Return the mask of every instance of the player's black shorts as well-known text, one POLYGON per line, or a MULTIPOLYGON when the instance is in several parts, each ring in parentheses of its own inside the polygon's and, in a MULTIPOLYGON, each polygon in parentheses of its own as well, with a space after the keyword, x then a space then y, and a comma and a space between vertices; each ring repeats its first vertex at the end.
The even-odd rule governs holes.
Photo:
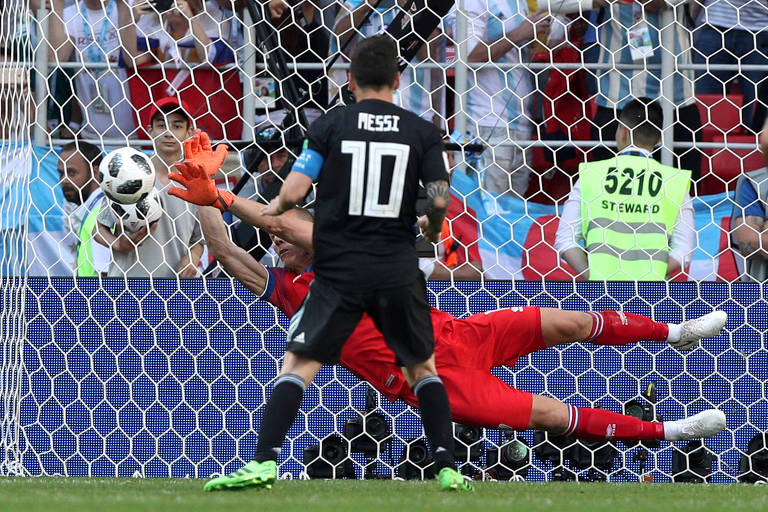
POLYGON ((393 351, 400 366, 409 366, 426 361, 434 353, 434 340, 430 312, 426 297, 426 289, 423 277, 419 272, 419 278, 408 285, 394 288, 383 289, 363 295, 356 295, 338 291, 326 282, 316 277, 310 287, 310 291, 302 306, 291 320, 288 335, 287 349, 295 354, 327 364, 338 363, 344 344, 359 322, 364 312, 368 314, 384 336, 387 344, 393 351))

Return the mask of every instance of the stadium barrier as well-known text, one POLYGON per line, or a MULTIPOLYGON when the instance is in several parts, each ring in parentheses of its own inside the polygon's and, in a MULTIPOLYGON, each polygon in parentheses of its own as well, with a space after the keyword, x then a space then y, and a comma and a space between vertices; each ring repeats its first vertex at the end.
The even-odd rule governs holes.
MULTIPOLYGON (((25 301, 26 336, 18 341, 16 359, 3 358, 3 379, 16 380, 15 389, 3 388, 3 404, 12 405, 12 421, 3 422, 1 467, 6 474, 174 477, 204 477, 234 469, 252 456, 264 401, 284 349, 286 317, 230 280, 147 280, 47 279, 29 278, 25 301)), ((484 283, 430 283, 432 304, 459 316, 506 307, 532 305, 579 310, 619 309, 648 315, 660 321, 679 322, 719 308, 730 313, 726 331, 685 356, 661 343, 619 347, 578 344, 542 351, 520 359, 514 368, 497 368, 493 372, 508 384, 530 392, 548 394, 569 403, 620 411, 653 381, 658 389, 657 413, 672 420, 715 406, 728 416, 728 429, 704 443, 717 457, 710 476, 712 482, 732 482, 739 474, 739 459, 755 433, 768 430, 768 403, 763 386, 768 379, 768 353, 763 334, 768 328, 766 287, 755 284, 699 283, 550 283, 498 281, 484 283)), ((290 432, 280 472, 297 478, 304 473, 303 454, 306 447, 342 430, 344 422, 365 409, 366 386, 341 367, 326 367, 306 393, 298 420, 290 432)), ((376 472, 393 477, 405 442, 423 437, 417 414, 403 404, 380 399, 376 410, 383 413, 395 434, 389 450, 376 457, 376 472)), ((606 471, 611 481, 636 481, 640 475, 639 463, 632 456, 643 447, 614 443, 620 453, 606 471)), ((644 471, 662 482, 672 477, 673 445, 663 441, 659 449, 652 449, 644 471)), ((544 480, 554 469, 534 456, 527 480, 544 480)), ((489 449, 504 443, 503 432, 486 430, 481 444, 489 449)), ((465 466, 480 472, 486 464, 486 454, 465 466)), ((354 468, 359 478, 366 461, 358 456, 354 468)), ((518 433, 529 446, 534 444, 533 432, 518 433)))

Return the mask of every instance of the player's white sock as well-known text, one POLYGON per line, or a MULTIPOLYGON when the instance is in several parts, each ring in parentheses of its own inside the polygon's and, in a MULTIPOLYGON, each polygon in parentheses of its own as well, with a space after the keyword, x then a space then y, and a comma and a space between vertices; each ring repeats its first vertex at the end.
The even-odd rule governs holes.
POLYGON ((681 336, 682 328, 680 324, 668 324, 668 330, 667 343, 675 343, 679 341, 681 336))

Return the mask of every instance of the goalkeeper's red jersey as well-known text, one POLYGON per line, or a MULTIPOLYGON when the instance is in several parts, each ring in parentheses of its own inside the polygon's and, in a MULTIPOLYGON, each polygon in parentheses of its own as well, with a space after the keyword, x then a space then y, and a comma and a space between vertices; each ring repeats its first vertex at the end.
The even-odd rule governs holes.
MULTIPOLYGON (((396 401, 404 390, 411 391, 395 359, 395 355, 387 345, 382 334, 376 329, 373 320, 365 313, 343 348, 340 363, 361 379, 367 381, 383 394, 391 401, 396 401)), ((309 287, 315 275, 311 272, 296 274, 283 268, 268 267, 269 278, 263 298, 273 304, 290 318, 296 313, 309 291, 309 287)), ((444 323, 456 317, 431 307, 433 331, 437 334, 444 323)))
MULTIPOLYGON (((541 333, 540 310, 535 307, 501 309, 460 319, 431 307, 431 316, 435 341, 435 357, 438 373, 443 381, 449 397, 453 419, 467 425, 494 428, 504 425, 516 429, 528 429, 532 403, 532 394, 513 388, 491 374, 491 368, 502 365, 513 366, 519 357, 546 348, 541 333)), ((343 348, 340 363, 359 378, 368 382, 392 402, 398 399, 418 408, 417 401, 395 361, 395 357, 370 317, 364 315, 343 348)), ((312 272, 297 274, 281 268, 268 268, 269 276, 266 288, 262 297, 291 317, 297 312, 306 296, 314 276, 312 272)))

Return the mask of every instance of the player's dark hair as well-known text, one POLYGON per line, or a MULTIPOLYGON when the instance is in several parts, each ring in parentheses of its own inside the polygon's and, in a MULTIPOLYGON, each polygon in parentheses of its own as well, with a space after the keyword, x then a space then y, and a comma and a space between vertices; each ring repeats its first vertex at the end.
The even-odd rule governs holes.
POLYGON ((659 141, 661 137, 661 131, 663 124, 663 110, 658 102, 646 97, 642 97, 629 101, 619 113, 619 121, 629 130, 632 135, 632 141, 646 146, 655 146, 659 141))
POLYGON ((353 50, 351 58, 351 72, 358 87, 378 90, 384 87, 393 87, 398 73, 397 49, 395 43, 388 35, 377 35, 362 40, 353 50))
POLYGON ((99 166, 104 156, 102 151, 96 145, 77 139, 68 143, 62 147, 61 154, 72 152, 76 152, 81 154, 85 161, 89 163, 93 167, 99 166))

